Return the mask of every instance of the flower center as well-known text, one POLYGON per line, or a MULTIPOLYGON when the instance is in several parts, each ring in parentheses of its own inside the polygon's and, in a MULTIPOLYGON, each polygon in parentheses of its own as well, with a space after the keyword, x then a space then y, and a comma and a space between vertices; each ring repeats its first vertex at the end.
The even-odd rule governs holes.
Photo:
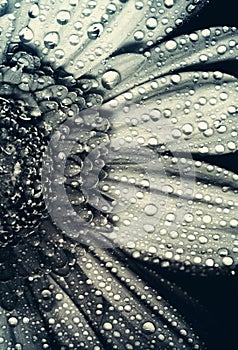
POLYGON ((24 107, 17 102, 5 97, 0 99, 0 137, 1 141, 0 148, 0 179, 1 183, 0 190, 1 203, 0 208, 1 225, 0 232, 0 244, 10 240, 15 237, 17 232, 24 232, 29 233, 38 223, 43 214, 44 205, 41 194, 40 173, 42 154, 44 150, 45 140, 43 133, 38 129, 36 125, 27 123, 27 115, 24 107))

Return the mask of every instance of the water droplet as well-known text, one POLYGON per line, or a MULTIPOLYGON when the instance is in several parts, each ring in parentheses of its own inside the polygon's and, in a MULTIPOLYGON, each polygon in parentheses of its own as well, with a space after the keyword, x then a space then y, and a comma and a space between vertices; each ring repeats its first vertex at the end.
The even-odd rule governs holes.
POLYGON ((103 324, 103 328, 106 330, 112 330, 112 324, 108 322, 106 322, 103 324))
POLYGON ((49 49, 53 49, 58 45, 60 38, 58 33, 56 32, 50 32, 46 34, 44 38, 44 43, 45 47, 49 49))
POLYGON ((226 53, 227 49, 228 48, 224 45, 221 45, 217 47, 217 53, 222 55, 222 54, 226 53))
POLYGON ((117 7, 116 4, 112 3, 111 3, 107 6, 106 11, 107 13, 111 15, 112 14, 113 14, 117 11, 117 7))
POLYGON ((17 326, 18 322, 18 319, 15 317, 13 316, 9 318, 8 321, 9 325, 15 327, 13 326, 17 326))
POLYGON ((151 17, 147 19, 146 23, 146 27, 150 30, 152 30, 156 28, 158 23, 156 18, 155 17, 151 17))
POLYGON ((194 129, 193 130, 193 125, 188 123, 186 124, 184 124, 182 128, 183 133, 186 135, 188 135, 192 134, 192 133, 194 129))
POLYGON ((31 41, 32 40, 34 36, 33 31, 28 27, 26 27, 22 29, 19 33, 19 38, 21 41, 26 43, 31 41))
POLYGON ((175 40, 170 40, 165 43, 165 47, 169 52, 174 51, 176 50, 177 46, 177 44, 175 40))
POLYGON ((227 266, 231 266, 234 262, 232 258, 228 256, 226 257, 224 257, 223 260, 222 259, 224 265, 227 266))
POLYGON ((62 11, 59 11, 56 17, 58 23, 62 25, 64 25, 68 23, 70 19, 71 16, 69 11, 64 10, 60 10, 62 11))
POLYGON ((28 14, 30 18, 34 18, 38 17, 38 16, 40 12, 39 7, 37 4, 33 4, 35 5, 32 5, 28 13, 28 14))
POLYGON ((143 9, 144 5, 145 4, 141 1, 136 1, 135 6, 136 9, 139 10, 143 9))
POLYGON ((151 322, 145 322, 142 327, 143 331, 148 334, 154 333, 156 329, 154 324, 151 322))
POLYGON ((109 90, 113 89, 116 86, 121 82, 121 77, 119 73, 115 70, 109 70, 103 74, 102 79, 101 79, 103 87, 109 90))
POLYGON ((152 216, 156 214, 158 209, 156 205, 152 204, 148 204, 144 209, 145 214, 149 216, 152 216))
POLYGON ((65 55, 65 52, 63 50, 59 49, 60 50, 56 50, 55 53, 55 57, 58 59, 63 59, 65 55))
POLYGON ((102 33, 104 29, 104 27, 101 22, 96 22, 89 26, 87 33, 88 37, 88 38, 92 40, 96 40, 102 33))
POLYGON ((164 0, 164 5, 168 8, 170 8, 174 6, 174 0, 164 0))
POLYGON ((148 233, 150 233, 154 232, 155 228, 153 225, 149 224, 145 224, 143 227, 144 231, 148 233))
POLYGON ((143 31, 139 30, 134 33, 134 38, 136 41, 140 41, 143 40, 143 39, 145 35, 143 31))
POLYGON ((80 40, 79 35, 75 34, 72 34, 69 39, 69 43, 73 46, 74 46, 78 45, 80 40))

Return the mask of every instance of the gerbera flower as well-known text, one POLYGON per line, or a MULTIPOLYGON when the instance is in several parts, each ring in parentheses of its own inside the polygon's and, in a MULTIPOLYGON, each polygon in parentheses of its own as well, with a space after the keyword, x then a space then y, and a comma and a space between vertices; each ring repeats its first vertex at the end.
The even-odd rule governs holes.
POLYGON ((184 269, 192 273, 219 273, 224 270, 233 271, 237 263, 238 242, 236 238, 237 224, 237 175, 229 171, 203 161, 201 155, 223 155, 237 150, 237 80, 230 75, 207 69, 209 64, 237 58, 237 29, 226 27, 205 29, 176 37, 174 31, 207 1, 96 1, 80 2, 71 0, 66 2, 1 2, 0 33, 0 81, 1 167, 0 302, 1 326, 0 343, 2 349, 90 349, 200 349, 204 346, 185 317, 174 295, 188 298, 155 271, 157 267, 168 267, 173 271, 184 269))

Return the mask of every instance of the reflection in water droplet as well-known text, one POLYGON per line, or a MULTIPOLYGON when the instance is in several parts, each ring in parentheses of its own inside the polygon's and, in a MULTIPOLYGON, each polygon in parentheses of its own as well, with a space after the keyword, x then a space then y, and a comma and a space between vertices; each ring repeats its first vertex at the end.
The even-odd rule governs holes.
POLYGON ((68 23, 70 19, 71 15, 70 17, 70 12, 65 10, 60 10, 62 11, 59 11, 56 17, 58 23, 62 25, 64 25, 68 23))
POLYGON ((30 18, 34 18, 38 17, 38 16, 40 12, 39 7, 37 4, 33 4, 35 5, 32 5, 28 13, 28 14, 30 18))
POLYGON ((69 39, 69 43, 73 46, 75 46, 79 44, 80 39, 79 35, 75 34, 72 34, 69 39))
POLYGON ((114 14, 116 12, 117 8, 116 4, 112 3, 111 3, 107 6, 106 11, 107 13, 111 15, 112 14, 114 14))
POLYGON ((32 31, 29 27, 26 27, 22 29, 19 33, 19 37, 21 41, 27 43, 25 42, 29 42, 33 39, 34 35, 32 31))
POLYGON ((164 5, 168 8, 169 8, 173 7, 174 3, 174 0, 164 0, 164 5))
POLYGON ((152 216, 156 214, 158 209, 156 205, 152 204, 148 204, 144 209, 145 214, 149 216, 152 216))
POLYGON ((63 50, 59 49, 60 50, 56 50, 55 53, 55 57, 58 59, 63 59, 65 54, 63 50))
POLYGON ((114 70, 110 70, 106 72, 105 72, 102 77, 102 83, 103 87, 109 90, 113 89, 113 88, 119 84, 121 80, 121 76, 120 76, 119 72, 118 72, 114 70))
POLYGON ((146 322, 144 323, 142 328, 144 332, 148 334, 153 333, 154 333, 156 329, 154 324, 151 322, 146 322))
POLYGON ((136 9, 139 10, 143 9, 144 5, 145 4, 141 1, 136 1, 135 6, 136 9))
POLYGON ((146 27, 150 30, 152 30, 156 28, 158 23, 156 18, 152 17, 151 17, 147 19, 146 23, 146 27))
POLYGON ((53 49, 58 45, 59 41, 60 38, 58 33, 56 32, 50 32, 46 34, 44 38, 44 43, 45 47, 49 49, 53 49))
POLYGON ((145 35, 143 31, 139 30, 134 33, 134 38, 136 41, 140 41, 143 40, 145 35))
POLYGON ((177 44, 175 40, 170 40, 166 42, 165 47, 168 51, 172 51, 176 50, 177 46, 177 44))
POLYGON ((92 40, 96 40, 102 33, 104 28, 102 24, 103 23, 97 22, 94 23, 89 27, 87 32, 88 36, 88 38, 92 40))

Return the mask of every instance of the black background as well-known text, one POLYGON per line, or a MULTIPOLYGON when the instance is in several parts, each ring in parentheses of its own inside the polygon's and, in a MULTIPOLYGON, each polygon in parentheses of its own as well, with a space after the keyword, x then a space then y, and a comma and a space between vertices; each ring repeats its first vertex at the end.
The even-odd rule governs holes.
MULTIPOLYGON (((238 350, 238 271, 235 276, 205 277, 190 277, 183 273, 170 276, 174 281, 185 289, 203 305, 204 305, 208 312, 200 315, 193 313, 194 321, 199 320, 203 334, 205 328, 205 333, 204 337, 208 350, 238 350)), ((194 29, 205 28, 218 25, 229 25, 238 27, 238 23, 237 0, 211 0, 210 4, 202 10, 202 12, 194 18, 191 22, 186 24, 181 31, 186 32, 190 32, 194 29)), ((224 156, 205 158, 210 161, 238 173, 238 151, 234 154, 224 156)), ((220 67, 222 70, 235 75, 238 77, 238 63, 228 62, 220 67)))

